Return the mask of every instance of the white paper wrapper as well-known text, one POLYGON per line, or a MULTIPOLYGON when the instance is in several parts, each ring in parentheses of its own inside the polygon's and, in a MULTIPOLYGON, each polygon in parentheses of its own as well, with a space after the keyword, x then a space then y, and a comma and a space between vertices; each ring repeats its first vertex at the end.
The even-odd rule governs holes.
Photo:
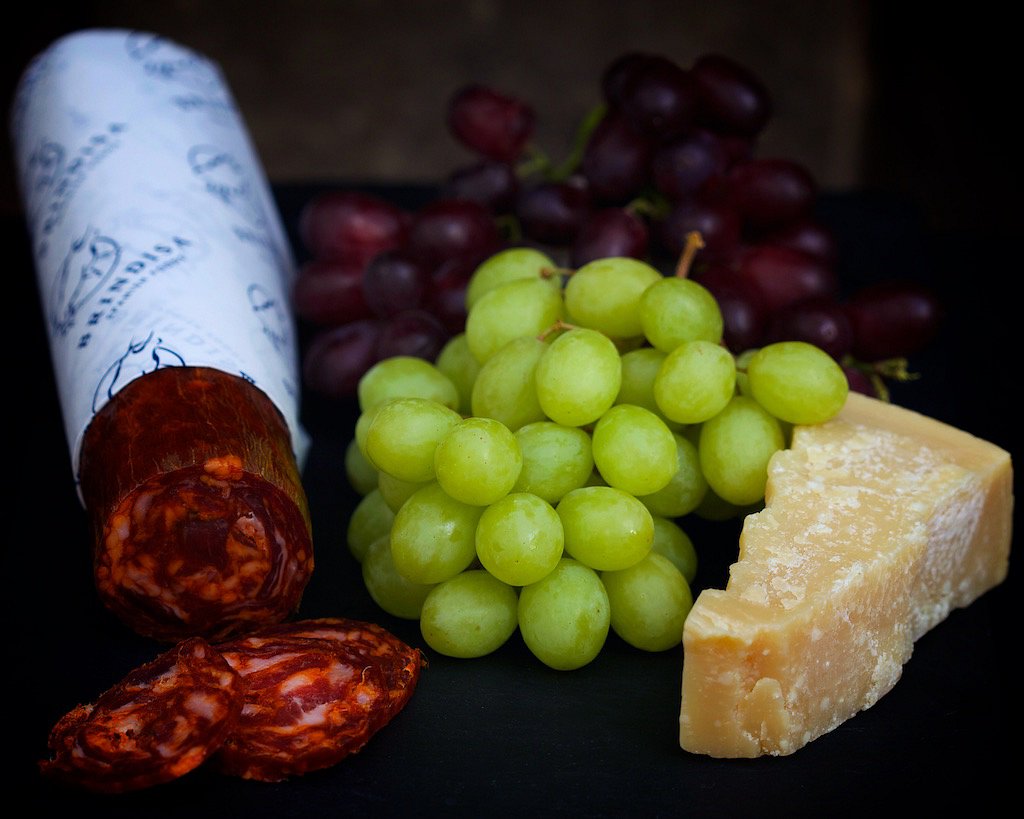
POLYGON ((73 467, 77 476, 81 437, 94 414, 128 382, 157 368, 182 365, 212 367, 247 379, 267 394, 286 418, 300 465, 308 443, 298 421, 298 346, 287 299, 295 263, 270 190, 242 119, 217 66, 200 55, 152 34, 114 30, 87 30, 61 38, 31 63, 20 81, 12 112, 12 137, 73 467))

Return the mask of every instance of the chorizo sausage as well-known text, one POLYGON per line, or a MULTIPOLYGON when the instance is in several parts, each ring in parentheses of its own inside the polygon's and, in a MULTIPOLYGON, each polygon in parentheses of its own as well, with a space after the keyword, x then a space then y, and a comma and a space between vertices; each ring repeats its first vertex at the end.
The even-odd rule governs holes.
POLYGON ((80 466, 80 489, 94 528, 94 573, 97 590, 105 605, 137 632, 163 641, 197 635, 216 641, 282 620, 296 609, 314 566, 309 512, 285 421, 268 397, 243 379, 211 368, 169 367, 155 370, 129 383, 98 412, 85 431, 80 466))
POLYGON ((56 723, 48 738, 53 757, 40 762, 41 773, 99 792, 115 793, 136 790, 173 780, 196 768, 218 750, 238 721, 243 705, 242 680, 223 657, 200 637, 185 640, 134 671, 91 704, 77 706, 56 723))

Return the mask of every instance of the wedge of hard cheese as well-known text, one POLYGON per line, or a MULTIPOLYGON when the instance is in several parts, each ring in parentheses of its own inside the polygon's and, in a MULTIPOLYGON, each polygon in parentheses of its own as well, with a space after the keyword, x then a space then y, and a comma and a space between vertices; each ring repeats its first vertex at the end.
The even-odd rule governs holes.
POLYGON ((765 509, 744 520, 738 561, 731 567, 727 589, 702 591, 685 623, 680 743, 684 749, 721 758, 790 754, 874 703, 896 683, 918 637, 945 618, 952 608, 965 606, 1006 577, 1012 526, 1012 466, 1008 452, 943 423, 852 392, 840 416, 823 425, 796 428, 791 448, 776 454, 770 464, 765 509))

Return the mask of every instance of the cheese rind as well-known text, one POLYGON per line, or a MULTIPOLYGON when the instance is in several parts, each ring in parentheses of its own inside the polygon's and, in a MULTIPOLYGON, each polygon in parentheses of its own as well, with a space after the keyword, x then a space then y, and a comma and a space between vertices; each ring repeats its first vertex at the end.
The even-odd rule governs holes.
POLYGON ((840 415, 826 424, 796 428, 791 448, 775 454, 770 464, 765 509, 745 519, 738 554, 726 589, 702 591, 685 622, 680 743, 684 749, 721 758, 789 754, 873 704, 897 682, 917 638, 945 618, 954 607, 964 607, 1005 578, 1008 569, 1013 507, 1011 458, 999 447, 917 413, 852 393, 840 415))

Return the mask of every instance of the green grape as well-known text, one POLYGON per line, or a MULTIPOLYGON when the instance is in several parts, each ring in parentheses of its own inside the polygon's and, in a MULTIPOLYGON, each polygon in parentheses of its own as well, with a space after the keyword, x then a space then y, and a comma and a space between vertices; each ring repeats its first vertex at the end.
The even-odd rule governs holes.
POLYGON ((544 279, 517 280, 501 286, 484 294, 468 313, 465 326, 465 334, 469 348, 475 358, 483 364, 508 342, 521 336, 537 336, 552 326, 562 317, 563 305, 561 292, 544 279))
POLYGON ((476 531, 476 553, 483 567, 502 582, 515 586, 521 586, 536 582, 553 570, 562 556, 564 537, 560 518, 552 506, 537 496, 527 493, 511 493, 485 509, 478 523, 476 531))
POLYGON ((621 361, 614 343, 606 336, 595 330, 584 328, 575 328, 564 333, 550 343, 538 362, 535 373, 535 385, 540 406, 549 419, 567 426, 581 426, 594 422, 612 406, 621 384, 621 361))
POLYGON ((438 583, 453 577, 468 567, 476 559, 475 532, 483 508, 462 503, 448 496, 437 483, 432 483, 413 494, 396 513, 390 535, 392 555, 397 571, 410 582, 422 584, 438 583))
POLYGON ((833 418, 844 406, 848 393, 848 381, 839 364, 820 348, 802 341, 785 341, 767 345, 752 356, 747 366, 747 375, 752 396, 770 413, 781 420, 794 424, 818 424, 833 418))
POLYGON ((434 455, 437 445, 447 432, 463 420, 455 411, 432 400, 419 398, 391 399, 379 409, 366 431, 365 452, 368 460, 378 469, 402 480, 413 482, 426 482, 434 479, 434 455))
POLYGON ((457 389, 459 396, 459 405, 454 408, 464 415, 471 415, 471 397, 474 382, 480 369, 480 365, 470 351, 464 333, 459 333, 448 340, 440 352, 435 362, 437 369, 450 379, 457 389))
POLYGON ((733 356, 726 348, 708 341, 696 340, 683 343, 667 355, 654 382, 654 397, 662 412, 673 421, 686 424, 700 423, 712 417, 722 410, 735 393, 735 364, 733 356))
POLYGON ((359 407, 362 412, 389 398, 420 398, 433 400, 454 410, 459 406, 458 388, 435 365, 423 359, 410 356, 395 356, 376 362, 360 379, 357 389, 359 407))
POLYGON ((466 290, 466 310, 471 310, 484 294, 503 285, 518 280, 539 278, 550 283, 553 288, 560 289, 561 282, 557 272, 557 265, 548 255, 536 249, 527 247, 513 247, 498 252, 486 259, 475 269, 468 282, 466 290))
POLYGON ((681 646, 684 622, 693 604, 692 593, 686 580, 676 566, 661 554, 652 553, 636 564, 623 570, 602 573, 601 577, 606 589, 611 610, 611 627, 623 640, 637 648, 654 653, 681 646))
POLYGON ((673 435, 676 447, 678 468, 666 486, 653 493, 639 496, 639 500, 655 515, 672 518, 681 517, 691 512, 701 503, 708 488, 707 482, 701 470, 697 448, 686 436, 677 433, 673 435))
POLYGON ((353 437, 346 447, 344 460, 346 475, 349 483, 357 493, 364 496, 369 492, 377 488, 378 482, 378 470, 366 457, 359 445, 357 440, 353 437))
POLYGON ((594 468, 591 439, 585 431, 577 427, 569 427, 549 421, 538 421, 519 428, 515 433, 523 455, 523 467, 512 491, 531 493, 554 505, 567 493, 586 484, 594 468))
POLYGON ((588 664, 598 655, 606 640, 610 624, 610 612, 607 593, 597 573, 590 568, 572 559, 563 558, 552 572, 539 581, 523 588, 519 596, 518 615, 520 631, 527 646, 534 655, 548 666, 557 670, 573 670, 588 664))
POLYGON ((634 495, 646 495, 666 487, 678 470, 677 445, 672 433, 657 415, 642 407, 626 404, 620 404, 610 408, 598 421, 593 431, 592 445, 595 465, 607 483, 634 495))
POLYGON ((738 392, 743 395, 752 396, 748 377, 746 371, 750 361, 760 348, 751 348, 742 352, 736 356, 736 384, 738 392))
POLYGON ((363 497, 356 506, 349 519, 347 527, 347 544, 352 554, 358 562, 362 562, 371 543, 389 534, 395 515, 378 489, 374 489, 363 497))
POLYGON ((442 654, 459 658, 474 658, 490 654, 504 644, 517 628, 518 597, 514 589, 482 570, 468 570, 434 587, 425 600, 420 617, 421 632, 429 647, 442 654))
POLYGON ((378 488, 386 504, 393 512, 397 512, 409 497, 421 488, 430 485, 434 481, 414 482, 401 480, 385 472, 380 472, 378 478, 378 488))
POLYGON ((680 429, 682 425, 667 418, 658 406, 654 396, 654 382, 667 355, 652 347, 641 347, 621 354, 622 377, 619 391, 614 404, 630 404, 642 407, 656 414, 673 430, 680 429))
POLYGON ((433 588, 433 584, 423 585, 409 582, 397 570, 393 561, 389 538, 384 536, 370 544, 363 559, 361 568, 364 584, 374 602, 387 613, 403 619, 419 619, 425 599, 433 588))
POLYGON ((698 556, 691 539, 675 521, 659 516, 654 516, 654 539, 651 552, 659 554, 670 560, 682 574, 688 584, 692 584, 696 576, 698 564, 698 556))
POLYGON ((596 570, 616 570, 625 568, 641 560, 651 549, 654 534, 652 516, 645 506, 633 496, 619 489, 607 486, 590 486, 574 490, 565 495, 556 508, 562 522, 565 540, 565 551, 573 558, 596 570))
POLYGON ((594 260, 577 269, 567 282, 565 289, 566 309, 576 323, 613 337, 626 338, 641 336, 643 332, 640 317, 640 297, 647 288, 663 278, 660 272, 645 262, 627 257, 608 257, 594 260))
POLYGON ((366 455, 366 434, 373 420, 383 407, 391 401, 399 399, 387 399, 375 404, 367 410, 361 412, 356 421, 354 428, 354 436, 357 446, 364 457, 369 461, 366 455))
POLYGON ((501 422, 514 432, 526 424, 546 419, 534 386, 534 376, 537 365, 548 345, 534 336, 523 336, 509 342, 497 352, 481 367, 474 384, 471 396, 472 415, 492 418, 501 422))
POLYGON ((669 354, 681 344, 688 341, 701 340, 717 344, 722 339, 723 319, 719 306, 713 295, 704 287, 691 279, 674 276, 660 279, 645 290, 640 299, 639 312, 644 335, 653 347, 669 354))
POLYGON ((448 431, 435 450, 434 464, 437 480, 448 495, 464 503, 482 506, 494 503, 506 495, 513 488, 522 467, 523 457, 517 439, 509 429, 496 419, 472 417, 464 420, 448 431))
POLYGON ((784 439, 778 421, 753 399, 745 396, 737 396, 717 415, 703 424, 698 449, 701 467, 710 487, 724 500, 738 506, 755 503, 764 498, 768 462, 773 454, 784 447, 784 439))

